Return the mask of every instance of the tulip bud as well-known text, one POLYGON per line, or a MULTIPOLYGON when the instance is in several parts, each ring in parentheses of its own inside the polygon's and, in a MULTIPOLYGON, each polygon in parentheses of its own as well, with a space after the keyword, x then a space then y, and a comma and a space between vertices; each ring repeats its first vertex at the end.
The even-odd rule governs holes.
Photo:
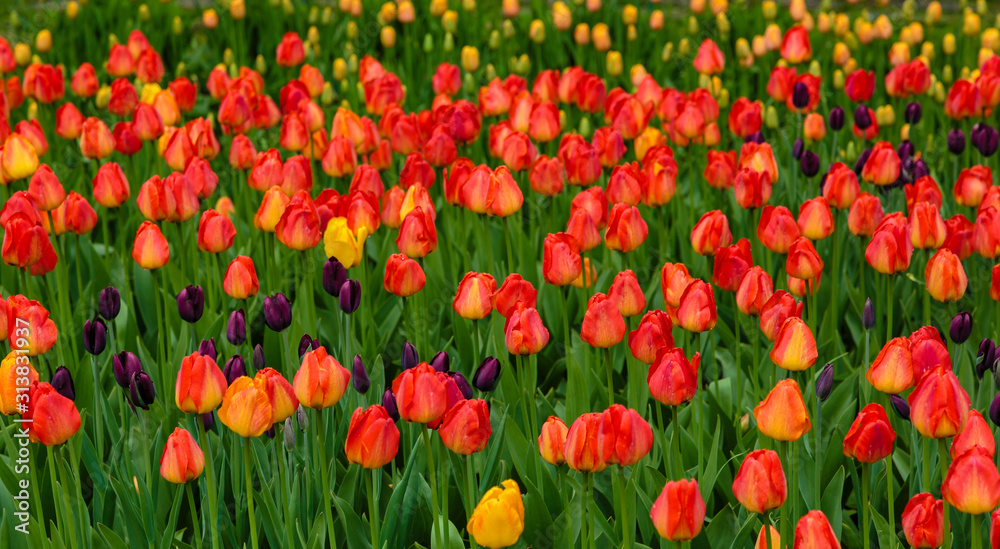
POLYGON ((203 356, 208 356, 215 360, 217 359, 218 355, 215 345, 214 338, 211 338, 206 340, 202 340, 199 346, 198 353, 203 356))
POLYGON ((803 109, 810 104, 810 93, 807 85, 803 82, 796 82, 793 88, 792 97, 792 104, 798 109, 803 109))
POLYGON ((866 106, 862 104, 857 107, 854 114, 854 120, 856 127, 863 131, 867 129, 872 125, 872 121, 870 109, 866 106))
POLYGON ((323 277, 322 281, 324 290, 330 295, 339 297, 340 289, 343 284, 347 279, 347 273, 342 263, 335 258, 330 258, 325 263, 323 269, 323 277))
POLYGON ((309 425, 308 415, 306 414, 305 407, 301 406, 295 412, 296 423, 301 431, 304 432, 308 431, 309 425))
POLYGON ((438 372, 448 373, 450 370, 450 358, 447 352, 443 351, 438 351, 430 361, 430 365, 438 372))
POLYGON ((155 391, 153 382, 146 372, 140 370, 132 376, 129 386, 131 403, 135 406, 148 410, 155 400, 155 391))
POLYGON ((258 343, 254 349, 252 361, 254 369, 258 371, 265 367, 265 356, 261 344, 258 343))
POLYGON ((395 396, 388 387, 384 392, 382 398, 382 405, 386 410, 389 416, 395 421, 399 421, 400 417, 396 401, 395 396))
POLYGON ((356 280, 349 279, 342 284, 339 293, 339 301, 341 309, 346 313, 350 314, 356 311, 360 304, 361 294, 361 290, 360 283, 356 280))
POLYGON ((845 121, 845 114, 843 108, 839 106, 832 109, 829 115, 828 126, 835 131, 839 131, 843 128, 845 121))
POLYGON ((196 323, 202 316, 204 309, 204 294, 201 286, 189 285, 183 288, 177 297, 177 306, 180 317, 187 322, 192 323, 196 323))
POLYGON ((989 410, 989 416, 991 420, 996 426, 1000 426, 1000 393, 999 391, 991 403, 989 410))
POLYGON ((273 295, 265 298, 263 308, 264 310, 265 322, 272 331, 281 332, 288 328, 291 324, 291 306, 285 294, 278 292, 273 295))
POLYGON ((95 356, 100 355, 106 347, 107 335, 107 329, 105 323, 98 317, 93 320, 88 320, 84 322, 83 337, 83 342, 85 350, 89 353, 95 356))
POLYGON ((962 344, 968 339, 971 334, 972 326, 972 316, 967 312, 960 312, 952 319, 949 332, 950 337, 953 342, 957 344, 962 344))
POLYGON ((360 356, 356 354, 353 359, 352 372, 352 382, 355 389, 359 394, 366 394, 369 389, 371 384, 369 376, 360 356))
POLYGON ((292 419, 290 417, 285 419, 285 421, 282 426, 283 440, 286 450, 291 451, 294 449, 296 442, 296 436, 293 427, 292 419))
POLYGON ((404 344, 401 356, 401 365, 403 370, 409 369, 415 366, 419 363, 419 357, 416 349, 414 345, 407 340, 404 344))
POLYGON ((996 345, 991 339, 987 338, 982 340, 979 346, 979 350, 977 356, 976 373, 981 381, 986 370, 992 368, 995 361, 996 351, 996 345))
POLYGON ((828 363, 823 370, 817 379, 816 386, 816 394, 820 401, 821 402, 825 402, 832 391, 834 379, 834 368, 832 363, 828 363))
POLYGON ((472 383, 475 388, 484 392, 491 392, 496 386, 502 372, 502 364, 495 358, 490 356, 483 360, 473 375, 472 383))
POLYGON ((910 421, 910 406, 906 400, 896 394, 890 395, 890 400, 893 408, 897 415, 903 420, 910 421))
POLYGON ((948 150, 955 155, 959 155, 964 151, 966 143, 964 134, 961 129, 955 128, 948 132, 947 141, 948 150))
POLYGON ((314 339, 308 334, 303 334, 303 335, 299 342, 298 347, 298 355, 300 359, 305 353, 315 349, 319 346, 318 340, 314 339))
POLYGON ((875 323, 874 307, 870 298, 867 298, 863 309, 862 319, 862 323, 865 330, 871 330, 875 323))
POLYGON ((811 151, 804 151, 800 160, 800 166, 804 175, 808 178, 815 176, 820 171, 820 160, 817 154, 811 151))
POLYGON ((275 426, 273 424, 272 426, 264 431, 264 435, 265 435, 270 439, 274 439, 274 438, 276 434, 275 426))
POLYGON ((904 113, 904 119, 907 124, 916 124, 922 119, 922 105, 916 101, 911 101, 906 107, 904 113))
POLYGON ((246 340, 247 332, 245 319, 245 315, 242 308, 231 313, 227 326, 226 335, 227 339, 232 345, 237 346, 242 345, 246 340))
POLYGON ((101 316, 106 320, 114 320, 120 312, 121 304, 120 295, 117 289, 113 286, 109 286, 102 290, 99 295, 98 304, 98 310, 101 316))
POLYGON ((792 155, 795 160, 800 160, 804 151, 804 142, 801 138, 797 138, 793 144, 792 151, 792 155))
POLYGON ((244 359, 241 355, 237 354, 228 359, 223 370, 223 374, 228 384, 232 384, 236 379, 247 375, 244 359))
POLYGON ((130 380, 133 374, 141 370, 142 366, 137 356, 130 352, 124 351, 113 356, 113 371, 115 379, 119 386, 126 390, 129 386, 130 380))
POLYGON ((71 374, 65 366, 60 366, 55 372, 52 377, 51 384, 59 394, 71 400, 75 400, 75 390, 71 374))

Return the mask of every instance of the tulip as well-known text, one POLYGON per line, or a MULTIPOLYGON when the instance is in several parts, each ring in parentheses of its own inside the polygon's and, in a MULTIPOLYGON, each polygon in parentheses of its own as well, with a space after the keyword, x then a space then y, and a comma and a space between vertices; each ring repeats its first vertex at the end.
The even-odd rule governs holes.
POLYGON ((742 168, 736 175, 733 189, 737 203, 744 209, 758 209, 768 203, 772 193, 772 182, 768 172, 758 172, 748 168, 742 168))
MULTIPOLYGON (((608 452, 599 445, 600 440, 598 435, 602 424, 602 413, 587 413, 582 415, 574 421, 567 434, 564 453, 567 464, 572 470, 587 473, 597 473, 607 468, 607 463, 603 458, 608 452)), ((607 444, 613 441, 607 438, 603 441, 607 444)))
POLYGON ((910 342, 906 338, 898 337, 886 343, 867 371, 866 378, 877 390, 889 394, 897 394, 913 386, 915 381, 910 342))
POLYGON ((711 285, 703 281, 696 279, 689 284, 681 296, 677 314, 678 326, 685 330, 696 333, 700 333, 714 328, 717 320, 717 315, 714 295, 711 285))
POLYGON ((936 300, 943 302, 957 301, 963 297, 968 284, 968 280, 960 259, 950 250, 946 248, 941 248, 929 259, 925 271, 926 288, 929 294, 936 300))
POLYGON ((79 430, 81 423, 80 415, 73 401, 58 393, 51 384, 43 382, 33 381, 28 392, 27 409, 22 415, 27 427, 30 442, 40 442, 46 446, 54 446, 64 443, 79 430))
POLYGON ((285 294, 278 292, 273 295, 265 298, 263 307, 264 311, 265 323, 272 331, 279 332, 283 331, 291 325, 291 306, 285 294))
POLYGON ((784 504, 787 496, 787 488, 785 476, 777 453, 771 450, 752 450, 744 459, 733 482, 733 492, 736 498, 750 513, 764 513, 777 508, 784 504))
POLYGON ((598 292, 589 298, 581 330, 581 340, 595 347, 602 348, 612 347, 621 341, 626 331, 625 322, 616 302, 608 296, 598 292))
POLYGON ((795 240, 789 248, 786 263, 786 270, 790 276, 804 280, 813 279, 819 277, 823 269, 824 264, 811 241, 807 238, 803 236, 795 240))
POLYGON ((896 435, 882 406, 876 403, 870 403, 859 414, 844 437, 844 453, 847 457, 856 459, 863 463, 871 464, 889 456, 892 451, 896 435))
POLYGON ((493 487, 485 493, 475 508, 467 525, 467 530, 478 545, 494 549, 506 547, 516 544, 524 529, 524 507, 519 487, 514 480, 505 480, 502 484, 503 488, 493 487))
POLYGON ((730 232, 728 220, 720 209, 704 213, 691 231, 691 242, 697 254, 705 256, 714 255, 718 248, 729 246, 732 242, 732 236, 730 232))
POLYGON ((699 47, 696 57, 693 62, 693 66, 700 74, 707 75, 712 75, 721 73, 725 65, 725 56, 713 40, 709 39, 705 39, 699 47))
POLYGON ((779 382, 771 391, 763 401, 754 408, 754 417, 762 434, 777 441, 796 441, 811 429, 811 424, 805 404, 798 384, 792 379, 786 379, 779 382))
POLYGON ((307 191, 301 190, 294 194, 285 207, 281 216, 274 228, 278 241, 291 249, 301 251, 315 247, 323 237, 319 224, 319 217, 316 207, 307 191))
POLYGON ((228 266, 225 273, 223 283, 223 289, 229 297, 240 300, 255 296, 259 291, 259 283, 253 261, 250 257, 241 255, 236 257, 228 266))
POLYGON ((936 500, 931 493, 917 493, 909 500, 902 513, 902 527, 904 535, 909 545, 918 549, 933 549, 941 546, 944 538, 943 523, 943 500, 936 500))
POLYGON ((227 382, 227 386, 232 384, 237 379, 247 375, 246 366, 242 356, 237 354, 228 359, 223 369, 223 374, 227 382))
MULTIPOLYGON (((721 189, 728 189, 733 187, 736 175, 736 155, 734 151, 724 152, 712 150, 710 149, 707 154, 706 166, 703 175, 709 185, 714 188, 721 189)), ((675 170, 674 179, 676 179, 676 161, 673 164, 675 170)))
POLYGON ((911 421, 920 434, 927 437, 940 439, 956 435, 964 429, 969 413, 971 402, 969 397, 952 371, 943 366, 938 366, 923 375, 907 399, 911 407, 911 421))
POLYGON ((170 258, 168 245, 158 226, 149 221, 144 221, 137 230, 132 253, 133 258, 139 266, 145 269, 158 269, 166 265, 170 258))
POLYGON ((752 266, 742 278, 736 291, 736 301, 738 309, 744 314, 752 316, 758 316, 767 302, 773 294, 773 285, 770 277, 760 266, 752 266))
POLYGON ((734 245, 720 248, 716 251, 713 272, 713 283, 724 291, 735 292, 739 287, 742 280, 753 264, 749 240, 743 238, 734 245))
POLYGON ((417 262, 403 254, 391 254, 387 261, 383 285, 383 289, 400 297, 408 297, 420 291, 424 287, 426 280, 423 270, 417 262))
POLYGON ((690 480, 668 481, 659 496, 654 502, 651 508, 650 516, 660 536, 667 539, 678 543, 690 540, 698 536, 702 529, 705 518, 706 507, 696 480, 690 480))
POLYGON ((226 391, 218 413, 220 421, 238 435, 245 438, 251 438, 260 436, 272 426, 273 411, 267 395, 251 378, 244 376, 236 379, 226 391))
POLYGON ((75 402, 75 389, 71 374, 65 366, 61 366, 53 373, 51 384, 56 391, 61 395, 75 402))
POLYGON ((457 403, 446 412, 441 421, 438 431, 444 445, 453 452, 460 455, 469 455, 484 450, 492 432, 489 419, 489 406, 485 400, 477 399, 469 399, 457 403))
POLYGON ((365 409, 357 408, 352 415, 345 443, 345 451, 348 461, 368 469, 377 469, 391 462, 398 452, 399 432, 391 416, 383 406, 373 405, 365 409))
POLYGON ((663 311, 655 310, 646 313, 641 319, 637 328, 629 333, 628 344, 633 357, 646 364, 651 364, 655 361, 659 348, 665 348, 669 349, 674 347, 674 341, 672 335, 672 324, 668 314, 663 311))
POLYGON ((201 286, 188 285, 187 287, 183 288, 177 297, 177 305, 179 316, 185 321, 193 324, 200 320, 204 310, 204 294, 201 286))
POLYGON ((789 210, 783 206, 768 206, 763 207, 757 229, 757 236, 761 243, 772 252, 782 254, 788 253, 791 246, 801 235, 799 226, 789 210))
POLYGON ((515 310, 519 304, 527 308, 534 308, 536 305, 537 291, 530 282, 525 280, 518 273, 511 273, 504 281, 499 288, 495 290, 491 296, 491 305, 497 312, 506 318, 515 310))
POLYGON ((203 356, 196 352, 184 357, 179 370, 175 390, 175 403, 182 412, 204 414, 212 411, 221 403, 228 384, 224 375, 212 358, 203 356))
POLYGON ((811 367, 815 362, 818 356, 815 339, 808 325, 800 318, 793 316, 788 318, 783 322, 774 339, 774 345, 770 353, 770 358, 777 366, 790 371, 802 371, 811 367))
POLYGON ((990 455, 981 448, 975 447, 966 451, 953 461, 949 467, 941 488, 942 499, 962 513, 977 515, 990 512, 1000 504, 1000 474, 990 455))
POLYGON ((689 363, 682 349, 662 346, 657 352, 654 360, 650 367, 647 377, 647 382, 651 394, 657 401, 670 406, 677 406, 693 399, 698 389, 698 370, 700 362, 700 353, 695 353, 689 363))
POLYGON ((840 549, 841 547, 827 518, 821 510, 814 510, 805 514, 797 523, 794 534, 795 538, 793 549, 840 549))
POLYGON ((265 394, 270 405, 272 417, 272 424, 283 422, 294 414, 299 406, 299 402, 292 387, 282 375, 272 368, 265 368, 258 370, 253 380, 254 386, 265 394))
POLYGON ((199 477, 205 468, 205 460, 204 455, 200 447, 188 431, 177 426, 167 440, 160 461, 160 474, 167 481, 176 484, 182 484, 199 477))
POLYGON ((38 375, 31 363, 23 359, 18 359, 21 355, 15 351, 11 351, 0 363, 0 413, 9 416, 23 411, 23 402, 21 406, 17 404, 23 401, 23 397, 19 399, 17 395, 25 393, 23 388, 32 386, 38 379, 38 375))
POLYGON ((627 409, 619 404, 614 404, 601 414, 601 421, 597 437, 597 445, 604 453, 601 457, 602 461, 611 464, 617 464, 623 467, 634 465, 652 449, 653 437, 652 428, 635 410, 627 409))
POLYGON ((86 351, 92 355, 97 356, 101 354, 105 348, 107 339, 107 329, 105 323, 98 317, 93 320, 88 320, 84 322, 83 337, 83 345, 86 351))
POLYGON ((242 345, 246 340, 247 333, 245 317, 243 310, 239 309, 231 313, 227 324, 226 335, 227 339, 232 345, 237 346, 242 345))
POLYGON ((978 410, 971 410, 964 429, 952 440, 949 453, 953 461, 967 451, 973 448, 979 448, 992 458, 995 454, 996 449, 995 440, 992 431, 978 410))
POLYGON ((949 331, 949 336, 954 343, 961 344, 967 340, 971 334, 972 326, 972 316, 967 312, 959 312, 952 320, 949 331))
POLYGON ((421 363, 411 368, 406 369, 392 381, 392 392, 395 396, 401 419, 413 423, 429 423, 438 421, 447 411, 446 392, 447 388, 444 382, 429 364, 421 363))
POLYGON ((558 466, 566 463, 564 452, 565 443, 568 433, 568 429, 563 421, 559 418, 555 416, 551 416, 543 423, 538 440, 538 444, 539 452, 543 460, 553 465, 558 466))
POLYGON ((319 410, 333 406, 343 397, 351 377, 350 371, 345 368, 322 347, 307 352, 303 355, 301 364, 293 379, 293 385, 295 396, 303 406, 319 410))
POLYGON ((524 307, 519 305, 507 318, 504 328, 505 336, 505 343, 509 352, 516 355, 528 355, 538 353, 549 341, 549 331, 544 327, 537 309, 524 307))
POLYGON ((496 289, 496 280, 487 273, 479 273, 469 272, 460 280, 452 306, 456 313, 463 318, 474 320, 485 318, 492 310, 492 296, 496 289))
POLYGON ((550 233, 544 238, 543 273, 547 283, 557 286, 565 286, 581 275, 582 271, 582 263, 579 246, 576 239, 568 233, 550 233))

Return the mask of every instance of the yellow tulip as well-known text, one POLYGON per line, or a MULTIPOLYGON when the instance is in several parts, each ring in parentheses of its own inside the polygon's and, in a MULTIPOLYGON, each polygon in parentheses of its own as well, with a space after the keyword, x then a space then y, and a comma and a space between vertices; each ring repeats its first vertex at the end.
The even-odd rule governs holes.
POLYGON ((330 219, 324 234, 324 249, 327 256, 337 258, 347 269, 359 264, 362 257, 364 243, 368 235, 368 230, 364 227, 359 227, 356 233, 348 227, 346 218, 340 217, 335 217, 330 219))
POLYGON ((503 488, 494 487, 486 492, 475 509, 466 528, 478 544, 491 549, 497 549, 515 545, 524 529, 524 507, 518 484, 512 480, 507 480, 502 483, 503 488))
POLYGON ((461 63, 464 70, 468 72, 473 72, 479 68, 480 60, 478 49, 473 46, 464 46, 461 51, 460 58, 461 56, 461 63))

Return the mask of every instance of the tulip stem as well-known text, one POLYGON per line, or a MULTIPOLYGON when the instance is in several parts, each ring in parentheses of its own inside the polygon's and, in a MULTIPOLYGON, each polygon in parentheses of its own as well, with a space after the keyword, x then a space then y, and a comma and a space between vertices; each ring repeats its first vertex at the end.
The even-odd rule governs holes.
POLYGON ((631 531, 634 526, 629 520, 627 503, 628 499, 626 495, 628 482, 627 480, 624 466, 619 466, 619 473, 620 481, 619 481, 621 508, 622 536, 622 545, 623 549, 628 549, 632 547, 630 540, 631 536, 631 531))
POLYGON ((217 510, 215 481, 214 476, 214 464, 211 445, 209 438, 206 433, 204 422, 200 417, 196 417, 196 422, 198 426, 201 442, 204 447, 206 458, 206 486, 208 493, 210 518, 211 522, 208 529, 211 534, 212 544, 213 549, 219 549, 217 510))
POLYGON ((610 348, 604 348, 604 356, 606 365, 609 407, 614 405, 614 396, 613 373, 613 368, 610 348))
POLYGON ((516 272, 514 265, 514 257, 512 249, 512 243, 513 235, 510 228, 509 220, 510 216, 508 216, 503 218, 506 245, 508 262, 508 270, 511 272, 516 272))
POLYGON ((821 399, 817 398, 816 405, 816 424, 814 444, 814 461, 815 465, 814 490, 814 509, 818 510, 821 509, 821 503, 822 483, 821 479, 822 475, 822 403, 821 399))
POLYGON ((153 281, 154 295, 154 301, 157 319, 157 342, 158 352, 157 359, 159 362, 160 374, 164 388, 169 387, 169 376, 167 375, 164 330, 164 303, 162 299, 161 291, 158 274, 155 270, 150 272, 153 281))
MULTIPOLYGON (((931 488, 930 485, 930 479, 931 475, 930 472, 931 464, 930 457, 931 452, 930 447, 930 441, 927 439, 922 439, 921 441, 923 453, 921 487, 923 491, 929 492, 931 488)), ((912 426, 911 424, 911 429, 916 430, 912 426)))
POLYGON ((377 549, 380 547, 379 524, 379 509, 375 497, 375 480, 376 469, 367 469, 368 491, 369 519, 372 539, 372 545, 373 549, 377 549))
POLYGON ((895 517, 894 504, 894 485, 892 455, 886 456, 886 472, 887 494, 887 502, 888 508, 887 519, 890 529, 890 547, 887 549, 895 549, 897 541, 895 517))
POLYGON ((198 520, 197 507, 196 507, 193 495, 193 491, 190 483, 185 483, 184 489, 186 493, 189 510, 192 522, 192 537, 194 541, 196 549, 202 549, 202 542, 198 520))
MULTIPOLYGON (((56 522, 62 525, 62 521, 68 521, 68 509, 65 508, 66 500, 58 496, 57 488, 58 478, 56 474, 55 460, 52 446, 46 446, 46 461, 48 466, 50 479, 50 485, 53 499, 57 502, 54 506, 56 510, 56 522)), ((69 532, 63 532, 64 536, 69 532)))
POLYGON ((149 436, 147 422, 147 413, 142 414, 142 423, 143 455, 143 460, 145 467, 147 489, 152 493, 152 489, 153 475, 149 449, 149 436))
MULTIPOLYGON (((466 491, 467 521, 471 521, 477 503, 475 497, 475 473, 472 455, 464 457, 466 468, 466 491)), ((476 549, 477 545, 473 535, 469 531, 469 537, 470 549, 476 549)), ((562 494, 562 474, 560 469, 560 491, 562 494)))
POLYGON ((98 359, 96 355, 92 355, 91 359, 92 371, 94 379, 94 410, 95 432, 98 462, 103 462, 104 457, 103 426, 100 402, 100 398, 103 393, 99 370, 98 359))
POLYGON ((589 473, 585 472, 583 482, 584 493, 582 494, 581 501, 581 549, 587 549, 589 545, 588 518, 588 502, 590 495, 589 473))
POLYGON ((770 517, 768 511, 762 514, 764 526, 765 549, 777 549, 774 544, 772 537, 772 529, 770 517))
POLYGON ((328 473, 329 463, 326 457, 326 449, 325 445, 326 435, 323 418, 323 410, 316 410, 317 424, 317 436, 318 434, 317 447, 320 467, 324 506, 323 510, 327 527, 330 544, 334 546, 334 527, 332 519, 331 504, 328 473))
POLYGON ((981 518, 979 514, 973 514, 971 517, 971 523, 972 527, 971 531, 972 541, 972 549, 981 549, 982 543, 981 518))
POLYGON ((427 468, 430 478, 432 506, 432 515, 433 519, 432 534, 436 547, 442 547, 440 518, 438 512, 438 495, 436 470, 434 464, 434 457, 431 442, 430 432, 426 424, 421 424, 422 433, 427 463, 427 468))
POLYGON ((870 487, 870 464, 866 463, 862 463, 862 509, 862 532, 864 549, 869 549, 870 543, 869 497, 870 487))
POLYGON ((893 313, 893 275, 887 275, 887 309, 886 342, 892 339, 893 313))
MULTIPOLYGON (((938 439, 939 449, 939 462, 941 477, 942 484, 947 476, 949 454, 948 439, 944 438, 938 439)), ((947 499, 943 499, 943 511, 944 525, 943 529, 944 535, 941 549, 951 549, 950 516, 950 507, 947 499)))
MULTIPOLYGON (((285 454, 284 441, 284 435, 281 440, 276 440, 278 466, 282 493, 280 498, 283 502, 286 536, 289 547, 294 547, 293 521, 291 515, 290 495, 288 488, 287 459, 285 454)), ((285 425, 282 425, 282 431, 289 426, 285 425)))
POLYGON ((754 391, 753 402, 754 404, 759 403, 759 395, 760 391, 759 384, 759 347, 760 329, 752 329, 753 337, 753 376, 752 374, 754 391))
POLYGON ((251 472, 251 466, 252 462, 251 453, 251 438, 248 437, 244 439, 244 467, 249 523, 251 538, 251 545, 253 549, 258 549, 258 538, 255 519, 255 512, 251 472))

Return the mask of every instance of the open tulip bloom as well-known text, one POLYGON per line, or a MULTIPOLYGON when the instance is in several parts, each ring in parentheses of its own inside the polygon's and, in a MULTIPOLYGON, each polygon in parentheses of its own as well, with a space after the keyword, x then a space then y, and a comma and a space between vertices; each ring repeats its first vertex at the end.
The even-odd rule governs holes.
POLYGON ((2 492, 13 507, 0 524, 2 547, 142 547, 165 544, 203 548, 647 547, 790 549, 1000 548, 1000 354, 1000 163, 1000 9, 995 2, 789 2, 413 1, 163 3, 73 1, 11 9, 0 38, 0 434, 2 492))

